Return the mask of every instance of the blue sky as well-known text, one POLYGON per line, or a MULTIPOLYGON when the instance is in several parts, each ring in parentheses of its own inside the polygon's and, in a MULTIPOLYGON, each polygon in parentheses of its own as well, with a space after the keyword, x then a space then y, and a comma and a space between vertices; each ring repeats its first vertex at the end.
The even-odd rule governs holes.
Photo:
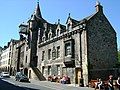
MULTIPOLYGON (((0 22, 1 20, 0 27, 0 46, 3 46, 8 44, 6 43, 12 39, 19 39, 19 30, 18 26, 23 22, 27 22, 31 15, 34 11, 37 3, 37 0, 1 0, 0 3, 0 22)), ((60 20, 60 22, 65 25, 65 23, 69 13, 71 13, 71 17, 75 19, 80 20, 83 18, 88 16, 94 13, 95 13, 95 8, 96 0, 39 0, 40 4, 41 11, 43 18, 52 23, 54 23, 58 21, 59 18, 60 20)), ((104 11, 104 13, 108 19, 115 30, 117 34, 117 40, 118 48, 120 48, 120 12, 119 13, 120 7, 120 0, 115 1, 111 0, 99 0, 103 7, 104 11)))

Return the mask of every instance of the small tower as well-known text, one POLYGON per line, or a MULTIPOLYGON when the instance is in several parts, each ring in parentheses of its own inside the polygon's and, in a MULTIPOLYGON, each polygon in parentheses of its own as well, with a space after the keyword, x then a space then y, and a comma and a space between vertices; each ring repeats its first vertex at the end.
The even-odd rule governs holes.
POLYGON ((32 18, 28 21, 29 25, 29 40, 30 54, 30 66, 32 67, 36 67, 37 65, 37 54, 36 56, 37 52, 37 48, 38 34, 39 29, 40 31, 39 23, 40 25, 40 20, 42 20, 41 12, 40 11, 39 2, 37 2, 37 5, 35 10, 31 17, 32 18))
POLYGON ((34 12, 31 16, 31 18, 28 22, 29 24, 29 28, 32 29, 36 29, 37 27, 37 23, 41 18, 42 20, 41 10, 40 12, 39 2, 37 2, 37 4, 36 8, 34 12))
POLYGON ((103 14, 103 5, 102 7, 99 1, 96 1, 96 7, 95 5, 96 9, 96 12, 102 12, 103 14))

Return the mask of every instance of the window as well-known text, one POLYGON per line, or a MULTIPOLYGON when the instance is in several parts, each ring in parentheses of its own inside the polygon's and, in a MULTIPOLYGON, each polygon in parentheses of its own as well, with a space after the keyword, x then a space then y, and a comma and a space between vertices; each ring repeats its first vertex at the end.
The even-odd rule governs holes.
POLYGON ((48 66, 48 75, 51 75, 51 66, 48 66))
POLYGON ((60 65, 57 65, 57 74, 60 75, 60 65))
POLYGON ((12 56, 10 51, 9 54, 9 58, 12 56))
POLYGON ((51 59, 51 49, 48 49, 48 59, 51 59))
POLYGON ((27 57, 26 55, 25 63, 27 63, 27 57))
POLYGON ((72 29, 72 25, 69 23, 67 26, 68 31, 71 31, 72 29))
POLYGON ((48 38, 49 40, 52 36, 52 34, 50 33, 48 38))
POLYGON ((70 42, 68 43, 66 43, 65 46, 65 56, 71 55, 71 46, 70 42))
POLYGON ((11 50, 11 45, 10 47, 10 52, 11 50))
POLYGON ((57 49, 57 58, 61 57, 60 56, 60 46, 58 46, 57 49))
POLYGON ((42 61, 45 60, 45 51, 42 51, 42 61))
POLYGON ((28 47, 26 47, 26 51, 28 51, 28 47))
POLYGON ((57 36, 59 36, 60 32, 58 28, 57 32, 57 36))
POLYGON ((43 65, 42 70, 42 74, 45 75, 45 67, 43 65))
POLYGON ((43 43, 45 40, 45 36, 43 36, 42 39, 43 43))
POLYGON ((56 59, 56 51, 55 47, 53 47, 52 54, 52 58, 53 60, 56 59))
POLYGON ((10 65, 10 59, 8 59, 8 65, 10 65))

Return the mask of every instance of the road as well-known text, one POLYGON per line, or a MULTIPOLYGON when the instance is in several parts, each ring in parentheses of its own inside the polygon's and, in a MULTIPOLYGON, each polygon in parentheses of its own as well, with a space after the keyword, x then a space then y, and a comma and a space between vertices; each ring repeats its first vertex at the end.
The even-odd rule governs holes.
POLYGON ((53 89, 52 89, 45 87, 37 85, 31 83, 25 82, 19 82, 14 80, 10 78, 3 78, 5 79, 0 79, 0 90, 55 90, 53 89))
POLYGON ((36 90, 38 89, 34 89, 25 87, 20 87, 9 83, 0 79, 0 90, 36 90))
POLYGON ((13 78, 7 78, 0 80, 0 90, 95 90, 91 88, 81 87, 77 87, 69 85, 68 85, 57 83, 52 82, 44 81, 31 80, 31 82, 30 83, 22 82, 15 81, 15 79, 13 78))

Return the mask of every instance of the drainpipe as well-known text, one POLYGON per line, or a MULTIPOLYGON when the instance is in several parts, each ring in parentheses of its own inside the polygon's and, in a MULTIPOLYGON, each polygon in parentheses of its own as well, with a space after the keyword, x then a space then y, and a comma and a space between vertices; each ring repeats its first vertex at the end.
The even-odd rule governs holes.
POLYGON ((78 85, 83 87, 84 86, 83 79, 83 74, 82 61, 82 48, 81 37, 83 30, 80 30, 79 34, 80 44, 80 61, 79 62, 80 64, 81 76, 79 84, 81 85, 78 85))
POLYGON ((82 41, 81 43, 82 38, 81 37, 83 30, 85 30, 86 26, 86 18, 83 23, 79 26, 79 33, 80 45, 80 69, 81 67, 80 71, 81 69, 81 73, 80 86, 82 86, 83 88, 84 84, 83 73, 83 69, 82 64, 83 66, 82 59, 82 41))

